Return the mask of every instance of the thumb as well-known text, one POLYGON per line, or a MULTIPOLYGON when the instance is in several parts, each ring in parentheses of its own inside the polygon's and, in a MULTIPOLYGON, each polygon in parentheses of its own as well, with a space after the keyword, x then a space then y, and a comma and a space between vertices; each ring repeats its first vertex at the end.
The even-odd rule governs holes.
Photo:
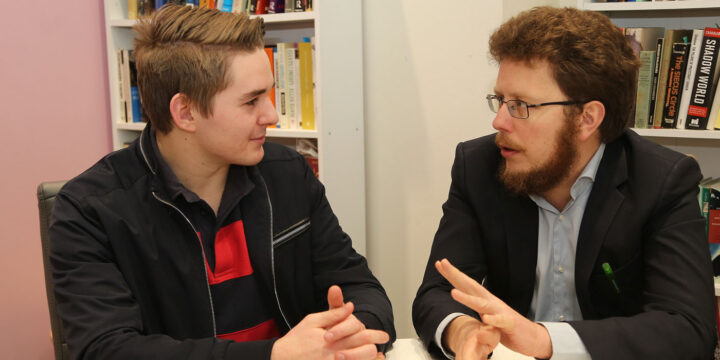
POLYGON ((328 301, 329 309, 332 309, 340 307, 344 304, 343 300, 343 296, 340 286, 334 285, 328 289, 328 293, 327 297, 328 301))
POLYGON ((349 302, 349 303, 341 305, 340 307, 333 308, 329 310, 309 315, 306 319, 309 321, 311 326, 319 328, 329 328, 338 323, 342 321, 352 314, 354 308, 353 304, 349 302))

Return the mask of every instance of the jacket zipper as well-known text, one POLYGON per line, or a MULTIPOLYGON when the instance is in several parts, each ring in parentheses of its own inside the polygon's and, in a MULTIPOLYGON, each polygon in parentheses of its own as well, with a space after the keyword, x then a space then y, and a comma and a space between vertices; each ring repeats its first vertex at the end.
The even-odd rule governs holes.
POLYGON ((273 232, 273 217, 272 204, 269 196, 269 192, 266 184, 262 175, 259 175, 265 189, 266 196, 268 203, 269 207, 270 225, 269 229, 270 233, 269 242, 270 250, 271 270, 273 285, 273 290, 274 294, 278 307, 280 313, 288 328, 289 329, 293 329, 286 317, 282 309, 277 290, 275 269, 274 260, 273 232))
POLYGON ((201 248, 201 252, 203 260, 203 267, 210 304, 210 309, 212 317, 213 337, 217 337, 216 322, 214 308, 213 303, 213 299, 211 291, 208 277, 206 263, 207 265, 207 259, 202 247, 202 243, 197 231, 193 225, 183 212, 171 203, 162 199, 154 192, 152 192, 153 196, 159 201, 176 210, 187 222, 193 230, 196 237, 201 248))

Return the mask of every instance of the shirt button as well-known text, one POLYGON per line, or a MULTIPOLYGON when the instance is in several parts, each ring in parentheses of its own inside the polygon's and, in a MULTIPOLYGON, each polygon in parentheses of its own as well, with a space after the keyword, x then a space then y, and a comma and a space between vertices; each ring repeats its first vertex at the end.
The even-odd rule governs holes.
POLYGON ((564 267, 562 266, 558 266, 557 270, 559 273, 563 273, 564 271, 564 267))
POLYGON ((565 218, 564 217, 563 215, 559 215, 558 218, 559 221, 561 221, 565 218))
POLYGON ((559 321, 563 321, 565 320, 565 316, 564 315, 560 315, 558 318, 559 321))

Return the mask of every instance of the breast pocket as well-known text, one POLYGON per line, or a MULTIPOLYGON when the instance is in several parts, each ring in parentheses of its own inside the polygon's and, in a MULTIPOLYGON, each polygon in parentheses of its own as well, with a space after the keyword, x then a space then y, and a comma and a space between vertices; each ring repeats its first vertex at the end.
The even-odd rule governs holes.
POLYGON ((305 218, 283 230, 274 235, 273 242, 273 248, 277 249, 291 242, 299 237, 310 229, 311 223, 310 218, 305 218))

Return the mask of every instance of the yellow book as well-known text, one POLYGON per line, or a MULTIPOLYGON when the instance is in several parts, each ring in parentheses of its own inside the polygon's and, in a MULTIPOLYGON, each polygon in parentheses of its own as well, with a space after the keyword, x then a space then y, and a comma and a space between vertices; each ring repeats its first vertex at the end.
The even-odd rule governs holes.
POLYGON ((138 18, 138 4, 137 0, 129 0, 127 1, 128 9, 128 19, 133 20, 139 19, 138 18))
POLYGON ((300 68, 300 85, 302 129, 309 130, 315 130, 314 111, 314 93, 313 76, 312 53, 312 44, 309 42, 302 42, 298 44, 300 68))

